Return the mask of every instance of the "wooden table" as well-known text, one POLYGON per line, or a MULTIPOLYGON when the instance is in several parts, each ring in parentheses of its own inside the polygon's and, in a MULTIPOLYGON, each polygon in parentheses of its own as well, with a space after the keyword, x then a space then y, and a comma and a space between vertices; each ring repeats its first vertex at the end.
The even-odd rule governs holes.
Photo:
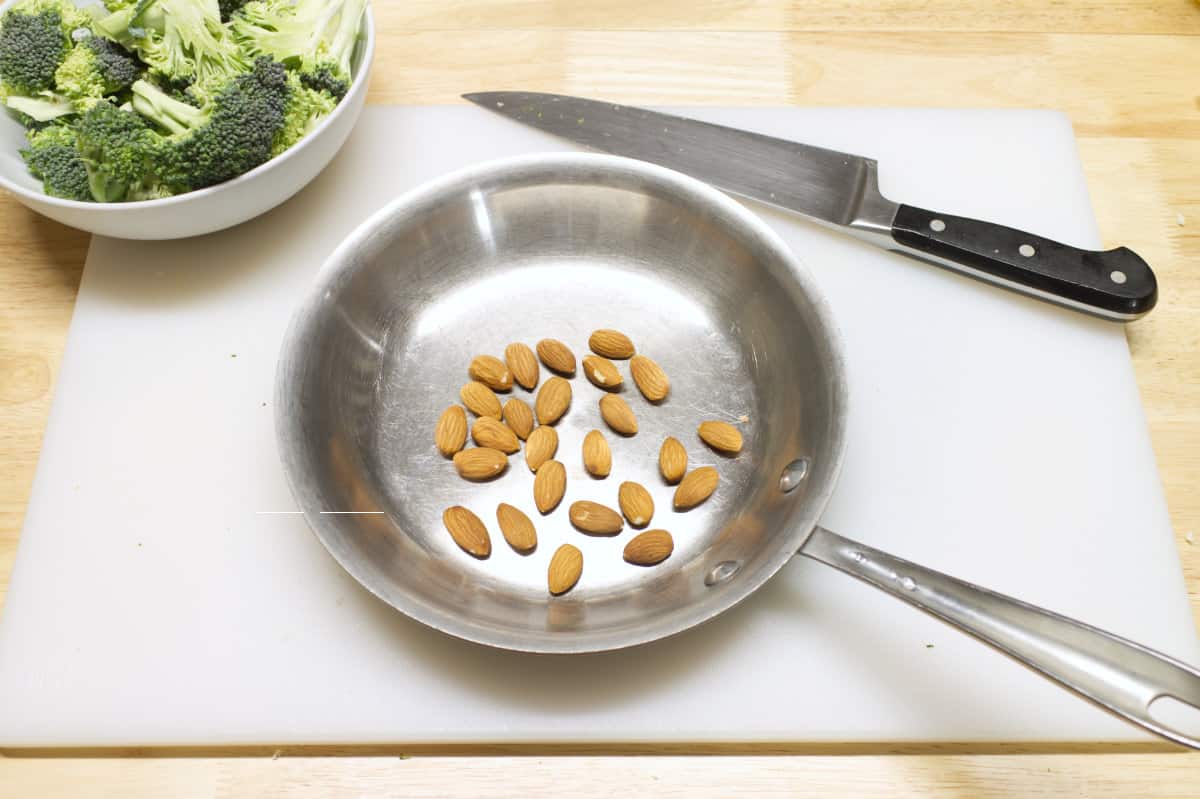
MULTIPOLYGON (((1162 298, 1155 313, 1127 330, 1194 610, 1200 611, 1200 245, 1200 7, 1191 0, 991 0, 850 0, 841 3, 717 0, 506 0, 375 0, 380 39, 369 99, 377 103, 456 103, 462 91, 510 87, 573 93, 646 104, 844 105, 1053 108, 1067 112, 1073 122, 1105 243, 1130 245, 1154 264, 1162 298)), ((1200 758, 1157 746, 1129 748, 947 745, 934 746, 808 747, 803 746, 609 749, 529 747, 459 749, 117 752, 11 753, 0 761, 0 797, 324 797, 334 795, 465 796, 556 794, 581 798, 636 793, 660 796, 787 795, 823 790, 865 796, 1118 795, 1195 797, 1200 794, 1200 758)), ((89 237, 39 217, 0 195, 0 593, 6 588, 89 237)))

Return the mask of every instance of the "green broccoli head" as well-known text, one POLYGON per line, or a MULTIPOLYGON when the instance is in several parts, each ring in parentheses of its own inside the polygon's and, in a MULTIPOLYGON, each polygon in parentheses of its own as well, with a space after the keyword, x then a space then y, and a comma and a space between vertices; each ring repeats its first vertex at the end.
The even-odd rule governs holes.
POLYGON ((336 107, 338 100, 326 91, 308 88, 295 73, 288 73, 289 91, 287 103, 285 107, 283 124, 275 136, 272 147, 272 157, 280 154, 302 139, 310 132, 336 107))
POLYGON ((218 0, 220 15, 222 21, 227 22, 231 19, 232 15, 243 6, 248 0, 218 0))
POLYGON ((30 95, 49 90, 54 86, 54 75, 68 48, 67 41, 60 35, 61 19, 57 13, 47 12, 31 15, 9 10, 0 22, 0 77, 5 95, 30 95))
POLYGON ((159 182, 155 170, 164 147, 163 137, 157 134, 138 113, 120 108, 105 100, 94 103, 80 119, 77 126, 77 142, 79 154, 86 169, 91 195, 99 202, 115 202, 128 199, 131 192, 140 193, 147 187, 157 186, 159 182))
POLYGON ((277 62, 265 57, 257 59, 249 72, 235 76, 201 109, 172 98, 149 82, 142 80, 133 85, 133 109, 167 133, 167 144, 159 164, 161 181, 178 191, 188 191, 220 183, 251 170, 270 159, 276 138, 284 127, 291 88, 286 70, 277 62))
POLYGON ((116 43, 102 37, 92 36, 83 42, 94 54, 100 72, 110 93, 115 93, 128 88, 138 79, 144 70, 144 66, 127 50, 116 43))
POLYGON ((350 87, 348 81, 337 78, 328 65, 320 65, 316 70, 299 73, 303 85, 314 90, 326 92, 338 101, 342 100, 350 87))
POLYGON ((250 67, 246 57, 221 21, 217 0, 141 0, 135 5, 125 7, 95 22, 95 28, 103 35, 133 50, 158 74, 170 80, 187 80, 191 85, 191 92, 205 99, 215 90, 224 86, 232 75, 244 72, 250 67))
POLYGON ((56 71, 54 77, 56 88, 59 94, 75 102, 81 111, 90 106, 93 102, 126 89, 139 77, 142 70, 138 62, 119 45, 101 37, 92 36, 82 40, 73 47, 56 71))
POLYGON ((5 96, 16 95, 31 96, 54 88, 54 74, 70 47, 70 35, 63 32, 64 23, 62 13, 54 8, 35 8, 33 3, 26 2, 13 7, 0 20, 0 90, 5 96))
POLYGON ((351 78, 351 62, 367 0, 250 0, 229 20, 233 33, 245 50, 253 55, 268 55, 310 76, 313 88, 323 89, 338 97, 343 96, 351 78))
POLYGON ((77 149, 75 131, 68 125, 54 124, 27 133, 29 145, 20 152, 32 175, 43 181, 43 188, 47 195, 73 200, 88 201, 93 199, 90 189, 87 171, 77 149))

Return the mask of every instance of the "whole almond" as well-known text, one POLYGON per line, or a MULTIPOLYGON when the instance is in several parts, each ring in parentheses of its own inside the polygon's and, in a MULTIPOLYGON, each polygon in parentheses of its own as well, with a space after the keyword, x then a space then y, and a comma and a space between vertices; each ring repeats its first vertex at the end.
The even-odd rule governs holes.
POLYGON ((490 537, 482 521, 470 510, 462 506, 453 506, 446 509, 443 513, 443 524, 457 545, 472 556, 482 559, 489 557, 491 553, 491 546, 490 537))
POLYGON ((527 554, 536 548, 537 542, 536 530, 532 522, 526 514, 517 508, 507 503, 500 503, 497 507, 496 514, 499 527, 505 539, 514 550, 521 554, 527 554))
POLYGON ((495 478, 503 472, 507 464, 507 456, 500 450, 482 447, 461 450, 453 456, 453 461, 459 475, 465 479, 475 481, 485 481, 495 478))
POLYGON ((533 429, 534 425, 533 411, 525 401, 514 397, 506 401, 502 410, 504 421, 513 432, 522 440, 526 440, 533 429))
POLYGON ((512 343, 505 348, 505 360, 516 382, 528 391, 532 389, 538 384, 540 369, 537 360, 531 348, 522 343, 512 343))
POLYGON ((704 466, 693 470, 686 475, 677 487, 673 501, 674 508, 678 510, 684 510, 692 508, 706 500, 715 490, 719 481, 718 471, 712 466, 704 466))
POLYGON ((480 382, 494 390, 501 391, 506 391, 512 388, 513 378, 511 371, 500 359, 490 355, 479 355, 472 360, 468 368, 468 374, 472 379, 480 382))
POLYGON ((665 398, 669 392, 670 384, 666 374, 658 364, 646 356, 637 355, 632 358, 630 365, 631 373, 637 386, 646 399, 652 402, 658 402, 665 398))
POLYGON ((460 397, 466 406, 471 412, 480 417, 487 416, 500 421, 502 413, 500 402, 491 389, 479 381, 470 381, 460 389, 460 397))
POLYGON ((606 394, 599 400, 599 407, 602 418, 615 432, 628 436, 636 434, 638 429, 637 420, 632 410, 623 398, 615 394, 606 394))
POLYGON ((559 547, 552 557, 547 571, 549 593, 556 595, 564 594, 573 588, 581 577, 583 565, 583 556, 579 549, 569 544, 564 544, 559 547))
POLYGON ((611 470, 612 462, 611 450, 602 433, 597 430, 592 430, 585 436, 582 446, 582 455, 584 466, 587 472, 594 477, 603 478, 608 476, 611 470))
POLYGON ((539 388, 535 401, 535 411, 538 423, 542 425, 551 425, 558 421, 568 408, 572 398, 572 390, 569 382, 561 377, 551 377, 539 388))
POLYGON ((612 329, 601 329, 593 332, 589 338, 589 346, 592 351, 605 358, 620 359, 627 359, 632 357, 635 352, 634 346, 629 337, 622 333, 612 329))
POLYGON ((584 356, 582 363, 584 373, 590 382, 603 389, 613 389, 619 387, 623 382, 623 378, 615 365, 609 359, 593 355, 584 356))
POLYGON ((451 405, 441 415, 435 429, 434 441, 441 454, 447 457, 451 457, 465 445, 467 434, 467 423, 466 414, 460 406, 451 405))
POLYGON ((539 468, 556 454, 558 443, 558 435, 553 427, 542 426, 534 429, 528 437, 525 449, 525 460, 531 472, 537 472, 539 468))
POLYGON ((477 418, 472 428, 472 438, 479 447, 495 449, 507 454, 512 454, 520 450, 520 443, 515 433, 507 426, 489 416, 477 418))
POLYGON ((623 551, 623 556, 626 561, 635 565, 649 566, 657 564, 669 557, 673 551, 673 539, 668 531, 659 529, 644 532, 631 539, 626 545, 623 551))
POLYGON ((566 470, 561 462, 554 460, 548 460, 538 469, 534 479, 533 490, 535 505, 542 514, 550 513, 561 501, 566 489, 566 470))
POLYGON ((653 498, 645 487, 638 483, 627 480, 620 485, 618 493, 618 502, 620 509, 631 526, 638 528, 646 526, 652 519, 654 512, 654 505, 653 498))
POLYGON ((554 339, 541 339, 536 346, 537 354, 542 363, 550 369, 561 374, 572 375, 576 372, 576 358, 570 349, 561 341, 554 339))
POLYGON ((724 452, 736 454, 743 448, 743 438, 741 432, 731 424, 721 421, 710 420, 703 422, 699 425, 698 432, 699 437, 712 448, 724 452))
POLYGON ((584 500, 573 502, 569 509, 569 519, 574 526, 583 532, 595 535, 614 535, 620 532, 624 524, 620 514, 608 507, 596 502, 584 500))
POLYGON ((682 444, 673 437, 667 437, 660 448, 659 459, 659 467, 664 480, 669 484, 674 484, 680 481, 686 473, 688 458, 686 450, 682 444))

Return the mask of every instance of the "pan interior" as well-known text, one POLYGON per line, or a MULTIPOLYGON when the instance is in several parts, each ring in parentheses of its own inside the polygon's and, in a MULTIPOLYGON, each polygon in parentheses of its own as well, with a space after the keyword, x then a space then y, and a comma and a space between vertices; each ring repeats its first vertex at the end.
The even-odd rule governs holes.
MULTIPOLYGON (((296 496, 315 531, 339 562, 376 595, 411 616, 454 635, 511 649, 556 652, 601 650, 647 641, 687 628, 728 607, 767 579, 801 545, 832 487, 841 447, 841 363, 820 303, 788 250, 744 209, 704 185, 659 168, 609 156, 569 155, 485 165, 402 199, 361 227, 326 265, 313 296, 298 314, 283 351, 278 378, 278 424, 283 460, 296 496), (570 410, 556 426, 569 484, 560 507, 545 517, 537 512, 523 452, 510 456, 506 473, 489 483, 466 483, 433 446, 433 430, 443 409, 456 402, 474 354, 502 355, 508 342, 560 338, 582 359, 591 330, 604 327, 622 330, 671 377, 670 396, 652 405, 634 387, 627 360, 616 362, 626 381, 619 393, 636 413, 640 431, 627 439, 607 429, 598 411, 601 390, 576 373, 570 410), (637 531, 628 526, 616 537, 590 537, 571 528, 566 508, 582 498, 617 508, 618 485, 628 479, 648 487, 656 505, 651 527, 670 530, 675 554, 656 568, 625 564, 622 549, 637 531), (672 510, 673 488, 658 475, 657 454, 665 436, 675 436, 688 448, 689 466, 716 465, 722 480, 712 499, 687 513, 672 510), (474 510, 491 532, 493 554, 479 561, 457 548, 442 525, 442 510, 457 503, 474 510), (518 556, 500 536, 494 510, 499 502, 512 503, 533 518, 540 539, 534 554, 518 556), (546 572, 550 557, 561 543, 572 543, 584 552, 583 578, 571 593, 557 598, 547 595, 546 572), (732 422, 744 432, 745 449, 735 458, 719 456, 698 440, 697 425, 708 418, 732 422), (594 480, 582 469, 581 439, 590 429, 602 430, 613 452, 612 476, 594 480), (808 472, 789 493, 780 489, 780 475, 799 458, 808 472)), ((533 405, 535 394, 516 387, 509 395, 533 405)))

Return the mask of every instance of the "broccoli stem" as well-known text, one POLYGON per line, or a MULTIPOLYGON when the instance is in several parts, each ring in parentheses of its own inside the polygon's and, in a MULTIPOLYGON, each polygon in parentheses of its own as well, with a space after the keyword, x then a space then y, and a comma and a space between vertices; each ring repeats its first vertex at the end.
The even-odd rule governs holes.
POLYGON ((173 134, 180 134, 203 125, 209 118, 209 113, 169 96, 152 84, 144 80, 137 80, 132 86, 132 106, 139 114, 173 134))
POLYGON ((45 122, 76 112, 69 100, 55 96, 42 98, 38 98, 13 95, 5 99, 6 106, 25 115, 38 122, 45 122))

